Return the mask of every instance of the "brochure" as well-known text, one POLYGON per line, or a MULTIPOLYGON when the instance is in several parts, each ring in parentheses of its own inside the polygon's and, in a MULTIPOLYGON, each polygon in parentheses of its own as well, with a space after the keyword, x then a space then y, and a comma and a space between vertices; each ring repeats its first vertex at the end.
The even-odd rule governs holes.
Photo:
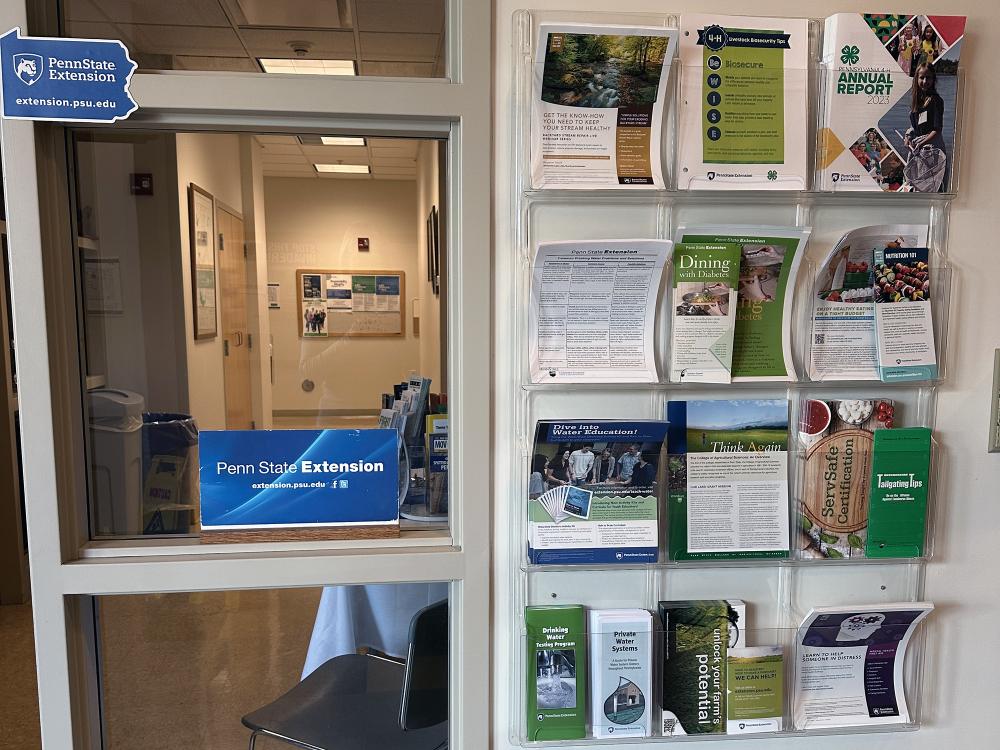
POLYGON ((783 725, 784 689, 784 654, 781 646, 759 646, 744 648, 729 648, 727 660, 727 721, 726 730, 728 734, 745 734, 782 731, 783 725))
POLYGON ((724 734, 726 730, 726 665, 728 648, 729 606, 725 600, 705 600, 701 601, 661 601, 657 607, 663 629, 663 658, 661 703, 662 735, 666 737, 695 734, 724 734))
POLYGON ((678 189, 747 189, 804 190, 807 186, 807 150, 809 82, 808 20, 802 19, 686 14, 681 19, 681 38, 679 50, 682 68, 678 146, 678 189))
POLYGON ((658 495, 657 474, 668 425, 660 421, 593 421, 541 421, 537 423, 528 486, 528 559, 532 564, 651 563, 658 561, 658 495))
POLYGON ((731 383, 732 358, 741 252, 740 246, 735 244, 714 244, 684 243, 675 245, 673 271, 674 314, 671 331, 670 381, 677 382, 731 383))
POLYGON ((811 380, 878 380, 880 376, 876 328, 875 294, 888 284, 894 289, 896 280, 903 287, 902 279, 897 279, 895 271, 884 269, 876 275, 876 254, 926 246, 928 237, 928 225, 879 225, 858 228, 847 233, 836 243, 822 265, 817 277, 812 320, 813 329, 809 375, 811 380))
POLYGON ((910 721, 904 693, 903 670, 907 648, 915 628, 933 610, 933 604, 920 602, 862 605, 811 609, 797 631, 793 720, 796 730, 905 723, 910 721))
POLYGON ((525 611, 525 619, 527 646, 527 704, 526 708, 527 736, 530 741, 578 739, 586 736, 586 621, 584 607, 577 605, 564 606, 528 606, 525 611))
POLYGON ((906 557, 920 557, 924 555, 927 512, 931 442, 931 429, 914 427, 878 431, 874 433, 873 461, 866 556, 873 558, 906 557))
POLYGON ((597 738, 650 737, 652 733, 651 713, 652 709, 652 615, 644 609, 614 609, 610 610, 592 610, 588 613, 590 653, 590 722, 592 735, 597 738))
POLYGON ((738 289, 732 368, 732 381, 787 381, 796 379, 791 344, 793 297, 796 276, 811 229, 794 227, 705 225, 701 226, 680 226, 677 232, 677 243, 719 243, 740 245, 742 253, 738 289))
POLYGON ((822 67, 825 75, 818 153, 820 189, 839 191, 936 192, 952 190, 952 163, 955 156, 958 72, 966 16, 955 16, 873 13, 838 13, 826 19, 822 67))
POLYGON ((530 382, 580 383, 585 382, 658 382, 654 341, 656 304, 664 266, 674 243, 660 240, 594 240, 539 243, 533 268, 529 316, 530 382))
POLYGON ((782 400, 744 400, 672 401, 667 404, 668 436, 668 555, 674 560, 788 557, 789 549, 787 441, 788 437, 788 401, 782 400))
POLYGON ((671 62, 675 54, 678 32, 661 27, 541 24, 534 60, 533 107, 531 122, 532 188, 597 189, 642 186, 664 188, 661 152, 661 134, 671 62))
POLYGON ((886 382, 935 379, 938 374, 931 309, 931 284, 928 248, 887 248, 875 251, 875 318, 880 379, 886 382))
POLYGON ((893 400, 883 399, 823 400, 807 399, 800 404, 798 440, 805 455, 804 462, 798 546, 800 557, 838 559, 864 557, 868 535, 869 511, 874 433, 896 425, 896 408, 893 400))

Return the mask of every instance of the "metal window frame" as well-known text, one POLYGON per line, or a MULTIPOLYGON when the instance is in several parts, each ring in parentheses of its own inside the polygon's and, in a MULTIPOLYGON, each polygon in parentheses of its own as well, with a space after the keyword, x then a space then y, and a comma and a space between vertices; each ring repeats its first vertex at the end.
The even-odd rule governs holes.
MULTIPOLYGON (((53 179, 45 145, 51 126, 8 120, 0 121, 0 142, 6 187, 13 312, 19 382, 22 437, 42 742, 45 750, 102 746, 93 597, 102 595, 438 580, 451 582, 451 747, 489 746, 490 693, 488 680, 490 610, 491 495, 485 470, 491 458, 491 314, 491 240, 483 232, 491 223, 491 96, 492 4, 474 0, 449 0, 447 34, 449 79, 375 79, 174 72, 135 74, 131 89, 141 109, 120 127, 282 132, 337 129, 365 134, 446 137, 449 168, 447 234, 451 284, 447 288, 450 420, 460 440, 451 441, 451 536, 394 545, 304 544, 202 551, 195 547, 160 554, 130 545, 105 550, 103 557, 84 557, 87 525, 80 526, 80 471, 59 464, 68 451, 62 434, 82 419, 80 384, 61 360, 59 341, 48 337, 55 321, 45 306, 42 242, 54 253, 72 246, 69 227, 58 226, 50 206, 68 198, 66 185, 53 179)), ((0 28, 21 27, 23 33, 54 35, 46 20, 58 17, 53 1, 13 0, 0 6, 0 28)))

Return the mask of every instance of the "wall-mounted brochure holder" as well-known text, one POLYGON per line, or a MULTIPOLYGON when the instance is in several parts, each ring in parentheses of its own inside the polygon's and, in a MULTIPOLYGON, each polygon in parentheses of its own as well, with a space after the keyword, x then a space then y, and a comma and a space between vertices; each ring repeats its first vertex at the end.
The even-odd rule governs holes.
MULTIPOLYGON (((821 525, 824 490, 817 501, 816 465, 823 455, 821 440, 847 454, 846 432, 870 434, 863 424, 909 428, 922 438, 935 427, 936 387, 949 376, 948 360, 950 310, 956 272, 948 249, 949 206, 957 191, 963 101, 961 69, 955 76, 954 145, 943 191, 887 190, 883 182, 863 191, 822 172, 831 141, 819 132, 832 113, 826 92, 832 73, 822 65, 823 19, 809 21, 809 62, 805 71, 792 73, 792 88, 806 97, 804 179, 791 190, 778 179, 751 190, 684 176, 683 142, 707 136, 709 112, 703 111, 705 133, 683 133, 684 104, 693 90, 709 84, 704 64, 686 69, 679 57, 670 63, 658 145, 664 185, 626 184, 590 188, 533 186, 531 141, 536 79, 545 72, 535 63, 541 25, 648 26, 683 32, 682 19, 674 14, 515 12, 514 16, 512 136, 512 235, 516 240, 508 323, 514 414, 509 464, 499 466, 510 487, 507 560, 512 576, 511 650, 525 670, 528 646, 524 607, 573 604, 591 608, 639 608, 655 612, 660 600, 742 598, 748 608, 748 635, 756 645, 782 645, 787 670, 780 730, 773 736, 913 730, 921 725, 924 663, 929 643, 923 625, 915 631, 903 669, 908 721, 819 727, 797 722, 793 689, 796 630, 811 608, 857 603, 917 602, 923 598, 925 567, 934 555, 937 518, 950 500, 935 495, 946 469, 945 446, 931 436, 922 505, 906 536, 870 545, 859 509, 842 524, 821 525), (714 400, 787 400, 787 556, 685 559, 670 538, 668 496, 670 447, 664 449, 658 464, 655 560, 541 564, 529 557, 529 498, 540 486, 532 481, 536 424, 542 420, 664 420, 670 401, 714 400), (653 338, 656 374, 649 382, 620 382, 611 377, 584 382, 535 381, 529 361, 532 284, 539 244, 559 241, 678 240, 678 229, 722 224, 810 229, 799 270, 789 289, 792 307, 782 322, 792 350, 788 377, 748 383, 736 376, 731 383, 671 382, 672 327, 687 290, 674 291, 672 256, 657 286, 653 338), (936 373, 887 383, 880 377, 834 377, 815 368, 815 303, 830 285, 823 277, 832 251, 850 231, 879 225, 926 226, 927 269, 911 264, 888 280, 886 269, 852 269, 850 273, 871 273, 872 294, 906 294, 910 304, 930 299, 936 373)), ((589 732, 584 739, 560 740, 529 732, 527 691, 531 672, 520 672, 510 699, 510 738, 514 744, 567 746, 598 741, 589 732)), ((627 736, 624 741, 663 741, 662 715, 655 714, 651 738, 627 736)), ((854 507, 868 498, 853 470, 854 507)), ((887 493, 900 489, 898 477, 887 477, 887 493)), ((879 147, 879 163, 891 154, 879 147)), ((861 473, 871 483, 870 464, 861 473)))

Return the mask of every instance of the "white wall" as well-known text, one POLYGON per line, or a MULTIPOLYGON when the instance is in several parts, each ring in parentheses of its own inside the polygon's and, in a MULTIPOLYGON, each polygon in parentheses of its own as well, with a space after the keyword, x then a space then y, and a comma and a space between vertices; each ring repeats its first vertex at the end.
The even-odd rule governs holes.
POLYGON ((269 311, 274 370, 273 407, 275 411, 342 411, 367 410, 378 413, 381 395, 420 366, 420 346, 412 331, 412 322, 407 309, 404 337, 332 337, 324 339, 303 339, 299 336, 301 325, 297 310, 296 271, 300 269, 341 270, 402 270, 405 274, 405 299, 412 299, 411 285, 420 278, 418 268, 418 237, 414 217, 417 213, 417 187, 414 181, 288 178, 264 178, 269 282, 280 284, 280 309, 269 311), (370 238, 370 252, 357 251, 357 237, 370 238), (303 391, 300 384, 308 377, 317 387, 310 393, 303 391))
POLYGON ((182 271, 173 218, 177 213, 173 140, 170 135, 124 135, 116 133, 99 133, 77 145, 79 191, 78 202, 89 217, 84 220, 85 230, 96 234, 97 249, 82 250, 83 258, 117 261, 121 284, 122 313, 86 313, 89 375, 104 375, 108 386, 134 391, 143 396, 147 411, 187 411, 187 375, 184 360, 184 321, 175 304, 182 293, 182 271), (155 192, 150 196, 133 196, 130 191, 130 174, 151 173, 155 192))
MULTIPOLYGON (((412 314, 413 300, 417 298, 420 321, 419 349, 420 373, 432 381, 432 391, 437 392, 441 391, 441 297, 433 294, 432 285, 427 279, 427 240, 426 221, 432 207, 437 206, 439 213, 441 209, 439 182, 439 171, 438 152, 441 147, 437 141, 424 141, 418 146, 417 159, 417 206, 418 270, 416 282, 410 289, 408 315, 412 314)), ((441 234, 445 231, 443 224, 439 222, 441 234)))
POLYGON ((190 409, 201 429, 224 429, 226 425, 224 380, 223 375, 223 337, 219 335, 212 339, 194 340, 191 285, 188 189, 190 184, 194 183, 237 212, 242 212, 243 200, 241 185, 239 135, 228 135, 181 133, 176 136, 177 168, 177 190, 181 208, 179 216, 184 295, 184 305, 190 409))
MULTIPOLYGON (((998 747, 992 715, 1000 698, 996 677, 1000 670, 1000 651, 992 642, 1000 615, 1000 586, 997 582, 997 505, 1000 483, 1000 454, 986 453, 994 349, 1000 346, 1000 311, 993 274, 1000 223, 996 193, 996 122, 1000 121, 1000 102, 993 67, 994 40, 1000 37, 1000 14, 996 0, 954 0, 933 4, 939 12, 970 15, 962 54, 966 91, 965 140, 961 154, 962 192, 952 205, 949 253, 957 275, 950 329, 948 381, 939 389, 936 435, 944 450, 943 471, 938 483, 940 509, 934 554, 926 569, 926 597, 938 607, 926 624, 929 648, 925 677, 924 726, 917 733, 830 736, 763 741, 763 747, 827 750, 935 750, 942 748, 985 749, 998 747)), ((511 64, 512 13, 533 3, 522 0, 498 0, 496 6, 495 79, 495 253, 498 278, 508 270, 507 259, 519 243, 511 232, 510 124, 513 78, 511 64)), ((494 661, 500 672, 494 696, 494 748, 512 748, 509 692, 521 683, 509 669, 512 658, 508 637, 514 615, 509 609, 519 561, 512 557, 508 506, 510 499, 509 478, 498 468, 495 508, 496 602, 494 661)), ((604 12, 603 21, 628 23, 627 12, 707 12, 822 17, 833 12, 878 11, 868 0, 840 0, 834 5, 818 0, 762 0, 750 6, 743 0, 680 0, 667 4, 652 0, 622 0, 612 6, 592 0, 545 0, 544 9, 604 12)), ((497 285, 496 318, 501 329, 510 303, 509 288, 500 280, 497 285)), ((880 573, 873 568, 859 579, 858 604, 880 573)), ((600 414, 609 410, 582 393, 584 411, 600 414)), ((497 401, 498 440, 504 440, 505 404, 497 401)), ((880 203, 872 203, 862 223, 877 223, 880 203)), ((498 373, 504 376, 505 342, 498 338, 498 373)), ((581 581, 581 591, 596 591, 593 581, 581 581)), ((503 444, 496 446, 498 454, 514 450, 503 444)), ((599 231, 597 220, 588 223, 589 232, 599 231)), ((574 226, 566 226, 564 238, 571 238, 574 226)), ((570 416, 566 400, 559 416, 570 416)))

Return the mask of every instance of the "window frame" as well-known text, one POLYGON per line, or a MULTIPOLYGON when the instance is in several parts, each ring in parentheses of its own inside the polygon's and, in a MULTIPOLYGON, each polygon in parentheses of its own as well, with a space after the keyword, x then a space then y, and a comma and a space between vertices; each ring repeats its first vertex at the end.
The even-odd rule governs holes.
MULTIPOLYGON (((32 416, 21 424, 43 748, 100 748, 102 739, 94 595, 449 580, 451 593, 450 735, 452 748, 489 746, 490 689, 483 665, 489 664, 491 511, 491 313, 491 242, 483 238, 483 227, 491 226, 491 98, 492 6, 477 0, 448 0, 447 79, 398 79, 285 76, 257 73, 158 72, 134 74, 131 88, 140 108, 131 118, 113 127, 143 129, 298 132, 334 129, 361 135, 447 137, 449 211, 446 217, 449 325, 447 335, 450 423, 459 440, 451 441, 450 466, 451 514, 448 534, 425 533, 387 543, 306 542, 281 544, 199 545, 172 540, 88 543, 81 370, 64 343, 78 324, 51 314, 37 290, 45 286, 53 257, 71 264, 74 237, 64 216, 70 204, 62 125, 0 120, 0 139, 6 185, 11 281, 21 412, 32 416)), ((17 0, 0 7, 0 28, 19 27, 29 35, 58 35, 58 8, 55 0, 17 0)))

